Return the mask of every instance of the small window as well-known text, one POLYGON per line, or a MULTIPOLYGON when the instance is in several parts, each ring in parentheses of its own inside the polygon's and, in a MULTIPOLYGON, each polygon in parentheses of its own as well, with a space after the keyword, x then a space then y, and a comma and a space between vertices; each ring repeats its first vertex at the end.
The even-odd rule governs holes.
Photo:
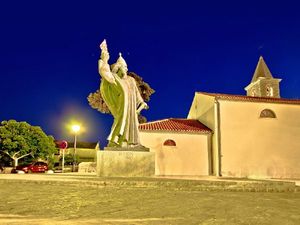
POLYGON ((176 146, 176 142, 173 140, 169 139, 167 140, 162 144, 165 146, 176 146))
POLYGON ((276 114, 271 110, 269 109, 266 109, 262 110, 260 114, 260 118, 276 118, 276 114))
POLYGON ((267 86, 266 89, 266 93, 268 97, 273 97, 273 88, 269 86, 267 86))

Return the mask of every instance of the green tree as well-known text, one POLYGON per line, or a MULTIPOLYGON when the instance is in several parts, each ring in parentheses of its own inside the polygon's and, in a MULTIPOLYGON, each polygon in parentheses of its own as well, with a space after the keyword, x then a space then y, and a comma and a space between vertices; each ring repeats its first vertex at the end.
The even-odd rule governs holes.
POLYGON ((0 154, 0 168, 3 167, 10 166, 12 162, 11 158, 5 154, 0 154))
MULTIPOLYGON (((103 99, 99 88, 96 92, 92 93, 90 93, 87 99, 91 107, 101 112, 102 113, 106 113, 110 114, 110 112, 106 104, 103 99)), ((144 82, 142 78, 138 75, 133 72, 129 72, 128 75, 129 76, 133 77, 135 80, 140 93, 145 102, 149 102, 150 98, 150 97, 155 91, 150 87, 148 83, 144 82)), ((138 117, 140 123, 143 123, 147 121, 145 117, 141 115, 139 115, 139 119, 138 117)))
POLYGON ((43 159, 47 159, 52 156, 55 151, 57 151, 55 145, 53 136, 47 136, 42 130, 39 126, 32 126, 25 122, 18 122, 14 120, 10 120, 8 121, 2 121, 0 125, 0 154, 4 154, 10 157, 14 162, 14 166, 18 166, 18 160, 27 156, 32 156, 34 159, 39 158, 43 159))

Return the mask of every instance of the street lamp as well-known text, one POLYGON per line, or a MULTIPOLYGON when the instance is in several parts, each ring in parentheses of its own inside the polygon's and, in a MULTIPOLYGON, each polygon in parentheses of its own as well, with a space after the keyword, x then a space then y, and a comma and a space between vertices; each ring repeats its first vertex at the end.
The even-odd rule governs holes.
POLYGON ((75 172, 76 158, 76 149, 77 139, 77 135, 80 130, 80 125, 74 125, 72 126, 72 130, 74 133, 74 147, 73 160, 73 164, 72 171, 75 172))

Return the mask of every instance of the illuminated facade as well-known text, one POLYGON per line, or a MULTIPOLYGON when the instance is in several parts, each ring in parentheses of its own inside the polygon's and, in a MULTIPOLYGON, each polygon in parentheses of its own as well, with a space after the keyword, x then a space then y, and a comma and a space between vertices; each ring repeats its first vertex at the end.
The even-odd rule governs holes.
POLYGON ((300 178, 300 100, 280 98, 279 79, 274 79, 261 56, 256 69, 252 81, 246 88, 247 96, 196 92, 186 121, 198 121, 201 127, 208 129, 207 132, 189 133, 182 128, 177 130, 172 128, 173 124, 164 127, 157 125, 159 121, 152 122, 152 128, 148 123, 140 126, 142 143, 156 153, 156 175, 210 175, 234 177, 273 178, 300 178), (165 140, 172 140, 180 145, 164 147, 165 140), (162 170, 158 168, 166 168, 167 165, 168 169, 162 170), (199 168, 194 171, 190 168, 199 168))

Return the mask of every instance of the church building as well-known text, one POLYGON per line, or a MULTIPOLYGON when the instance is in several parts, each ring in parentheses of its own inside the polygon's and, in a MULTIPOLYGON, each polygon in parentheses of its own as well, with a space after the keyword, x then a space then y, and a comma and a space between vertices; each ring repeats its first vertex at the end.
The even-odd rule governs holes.
POLYGON ((245 89, 247 95, 236 95, 196 92, 186 119, 165 119, 140 125, 141 143, 155 153, 155 175, 203 176, 210 175, 229 177, 276 178, 300 178, 300 100, 280 98, 280 80, 272 75, 263 58, 260 57, 251 82, 245 89))

